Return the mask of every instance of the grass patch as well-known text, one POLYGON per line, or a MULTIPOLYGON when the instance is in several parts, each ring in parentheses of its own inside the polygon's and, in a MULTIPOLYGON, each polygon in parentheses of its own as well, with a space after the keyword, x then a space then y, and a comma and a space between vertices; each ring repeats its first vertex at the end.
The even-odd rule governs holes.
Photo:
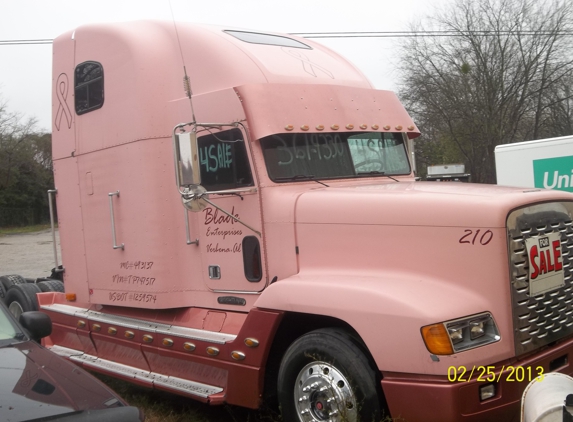
POLYGON ((36 225, 20 227, 12 227, 0 228, 0 236, 6 235, 10 235, 30 233, 41 231, 51 228, 51 224, 43 224, 39 225, 36 225))
MULTIPOLYGON (((145 422, 283 422, 281 416, 275 411, 264 406, 258 411, 230 405, 212 406, 191 399, 166 392, 151 389, 139 386, 98 373, 91 372, 115 391, 131 405, 142 409, 146 417, 145 422)), ((385 417, 379 422, 406 422, 401 418, 385 417)))

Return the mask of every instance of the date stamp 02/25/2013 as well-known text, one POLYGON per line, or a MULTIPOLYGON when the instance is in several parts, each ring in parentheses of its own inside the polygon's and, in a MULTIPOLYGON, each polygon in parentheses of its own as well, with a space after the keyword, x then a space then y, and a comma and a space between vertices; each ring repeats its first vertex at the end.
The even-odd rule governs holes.
POLYGON ((544 378, 544 370, 542 366, 533 367, 515 366, 503 366, 501 369, 494 366, 475 366, 471 367, 461 366, 449 366, 447 375, 450 382, 468 382, 472 381, 479 382, 499 382, 503 380, 509 382, 530 382, 533 380, 542 381, 544 378))

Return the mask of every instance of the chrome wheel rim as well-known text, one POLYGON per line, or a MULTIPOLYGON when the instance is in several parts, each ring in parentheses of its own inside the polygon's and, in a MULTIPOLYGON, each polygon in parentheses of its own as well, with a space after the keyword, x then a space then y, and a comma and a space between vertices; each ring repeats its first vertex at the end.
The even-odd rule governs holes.
POLYGON ((23 312, 23 308, 21 306, 18 302, 15 301, 11 303, 10 304, 8 308, 9 310, 16 318, 18 320, 20 316, 23 312))
POLYGON ((325 362, 315 361, 305 366, 299 373, 296 379, 294 394, 295 406, 301 422, 325 421, 336 422, 340 421, 353 422, 357 420, 357 405, 355 395, 346 377, 335 367, 325 362))

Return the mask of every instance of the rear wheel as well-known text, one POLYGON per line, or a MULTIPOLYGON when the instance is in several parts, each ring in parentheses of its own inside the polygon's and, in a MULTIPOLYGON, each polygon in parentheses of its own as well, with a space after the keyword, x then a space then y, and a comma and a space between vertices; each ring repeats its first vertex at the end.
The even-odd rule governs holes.
POLYGON ((3 276, 0 276, 0 300, 5 302, 7 292, 13 285, 26 283, 26 280, 22 277, 18 275, 7 275, 3 276))
POLYGON ((381 413, 380 398, 377 386, 376 371, 371 365, 354 338, 344 331, 336 329, 320 329, 304 335, 298 339, 289 347, 282 360, 278 378, 278 394, 283 420, 307 422, 330 421, 361 422, 379 421, 381 413))
POLYGON ((40 288, 35 284, 29 283, 20 284, 14 285, 7 291, 5 301, 6 304, 11 313, 18 319, 23 312, 32 311, 38 311, 38 303, 36 294, 41 292, 40 288))
POLYGON ((36 284, 40 289, 43 292, 65 292, 64 285, 60 280, 50 279, 46 279, 48 280, 44 280, 37 283, 36 284))

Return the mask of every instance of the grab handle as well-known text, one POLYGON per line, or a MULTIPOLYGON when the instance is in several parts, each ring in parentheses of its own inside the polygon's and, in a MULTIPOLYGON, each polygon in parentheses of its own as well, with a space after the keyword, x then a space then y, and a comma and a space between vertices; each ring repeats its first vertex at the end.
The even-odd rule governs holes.
POLYGON ((113 200, 113 196, 115 196, 119 197, 120 192, 119 191, 113 192, 108 194, 109 198, 110 211, 111 219, 112 234, 113 242, 113 249, 120 249, 124 250, 124 243, 120 244, 122 245, 117 245, 116 236, 115 222, 114 215, 113 200))
POLYGON ((52 190, 48 190, 48 194, 51 229, 53 246, 55 266, 54 272, 58 273, 60 272, 64 272, 64 268, 59 268, 57 248, 56 238, 55 231, 55 218, 53 206, 53 198, 57 192, 57 188, 52 190))

